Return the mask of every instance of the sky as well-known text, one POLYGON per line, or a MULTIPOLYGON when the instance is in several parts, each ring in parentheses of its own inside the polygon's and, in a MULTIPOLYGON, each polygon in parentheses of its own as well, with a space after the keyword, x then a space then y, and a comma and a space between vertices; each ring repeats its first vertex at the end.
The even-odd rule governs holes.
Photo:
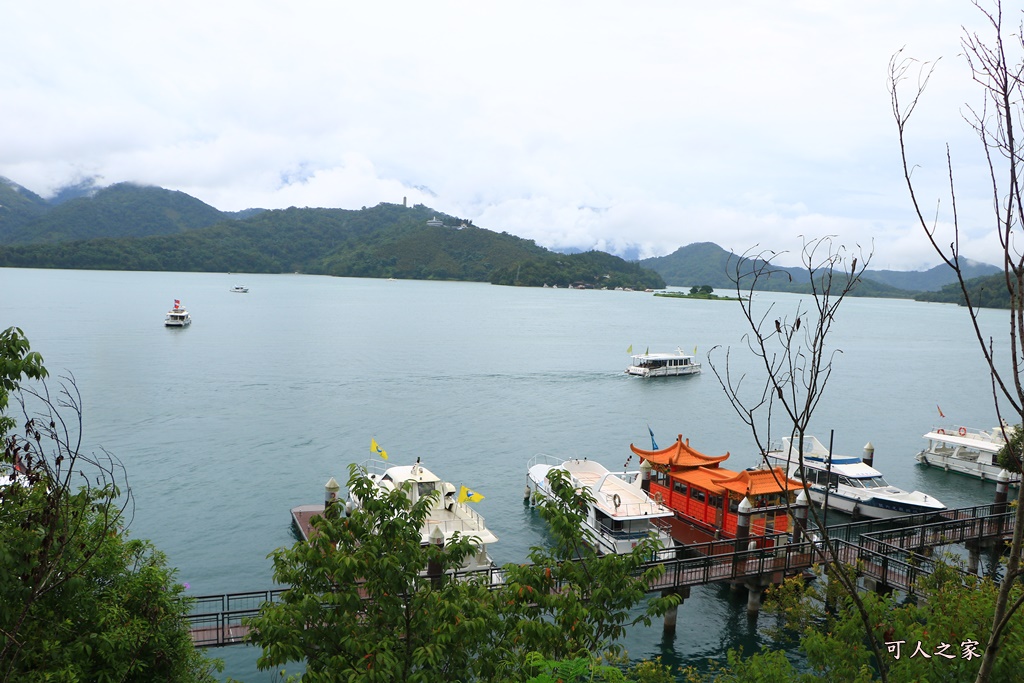
MULTIPOLYGON (((871 269, 924 270, 940 263, 911 207, 888 87, 889 62, 897 52, 916 60, 905 84, 910 97, 921 63, 936 66, 908 129, 908 153, 924 212, 944 245, 952 241, 946 147, 953 160, 962 256, 999 265, 1001 250, 993 229, 991 189, 977 137, 963 117, 966 105, 982 101, 961 52, 965 29, 990 38, 994 32, 968 0, 835 0, 696 2, 688 0, 346 1, 57 0, 7 3, 0 35, 0 174, 45 197, 64 186, 92 178, 101 186, 128 181, 182 191, 220 209, 319 207, 354 209, 386 202, 424 205, 491 230, 519 235, 550 249, 592 249, 644 257, 666 255, 690 243, 711 241, 734 253, 772 251, 779 265, 799 265, 803 241, 828 237, 850 253, 871 255, 871 269)), ((1008 25, 1018 27, 1021 9, 1007 5, 1008 25)))

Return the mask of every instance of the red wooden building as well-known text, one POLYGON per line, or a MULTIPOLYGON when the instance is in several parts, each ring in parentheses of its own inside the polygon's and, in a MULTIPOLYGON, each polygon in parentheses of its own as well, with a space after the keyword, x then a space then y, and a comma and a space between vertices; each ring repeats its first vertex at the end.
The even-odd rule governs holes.
POLYGON ((792 525, 787 509, 778 507, 788 502, 792 503, 802 486, 800 482, 787 478, 782 468, 764 469, 748 469, 738 472, 720 466, 730 455, 708 456, 694 449, 681 436, 669 447, 657 450, 643 450, 631 444, 629 449, 652 468, 647 483, 650 495, 674 511, 680 520, 723 538, 735 538, 738 506, 744 497, 748 498, 754 509, 751 516, 750 535, 754 536, 791 531, 792 525))

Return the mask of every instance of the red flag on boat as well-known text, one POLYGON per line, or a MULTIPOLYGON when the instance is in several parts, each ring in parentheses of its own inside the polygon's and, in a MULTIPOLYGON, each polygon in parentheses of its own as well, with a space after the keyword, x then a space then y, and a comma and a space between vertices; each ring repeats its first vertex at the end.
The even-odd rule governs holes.
POLYGON ((941 418, 945 418, 945 416, 941 410, 941 406, 940 408, 937 403, 937 408, 940 416, 941 418))
POLYGON ((176 299, 174 301, 174 307, 175 309, 179 308, 180 302, 180 300, 176 299))

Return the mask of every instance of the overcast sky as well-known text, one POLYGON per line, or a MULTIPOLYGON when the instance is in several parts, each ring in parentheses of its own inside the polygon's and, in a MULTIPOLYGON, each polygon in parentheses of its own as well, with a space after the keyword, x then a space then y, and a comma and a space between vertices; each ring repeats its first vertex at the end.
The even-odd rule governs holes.
MULTIPOLYGON (((872 269, 922 270, 939 263, 911 214, 887 86, 888 62, 897 49, 921 60, 941 59, 911 128, 911 154, 930 214, 946 181, 945 144, 952 146, 965 257, 999 264, 984 170, 978 164, 978 142, 961 116, 964 103, 980 101, 960 52, 963 27, 992 35, 968 0, 763 1, 693 2, 685 0, 460 2, 445 0, 391 2, 218 0, 53 2, 8 2, 0 28, 0 174, 42 195, 94 175, 102 185, 130 181, 181 190, 221 210, 299 206, 353 208, 407 199, 550 248, 596 248, 618 254, 637 246, 642 257, 664 255, 693 242, 711 241, 740 254, 752 248, 791 252, 779 262, 795 266, 802 236, 835 235, 839 244, 873 251, 872 269)), ((1016 28, 1021 14, 1014 8, 1007 23, 1016 28)))

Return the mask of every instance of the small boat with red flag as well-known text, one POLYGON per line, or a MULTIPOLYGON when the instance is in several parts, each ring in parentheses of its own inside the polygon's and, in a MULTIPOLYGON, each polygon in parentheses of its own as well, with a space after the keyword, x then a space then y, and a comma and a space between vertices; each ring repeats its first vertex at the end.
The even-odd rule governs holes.
POLYGON ((192 322, 190 314, 181 303, 180 299, 175 299, 173 308, 168 311, 164 321, 166 327, 177 327, 181 328, 189 326, 192 322))

